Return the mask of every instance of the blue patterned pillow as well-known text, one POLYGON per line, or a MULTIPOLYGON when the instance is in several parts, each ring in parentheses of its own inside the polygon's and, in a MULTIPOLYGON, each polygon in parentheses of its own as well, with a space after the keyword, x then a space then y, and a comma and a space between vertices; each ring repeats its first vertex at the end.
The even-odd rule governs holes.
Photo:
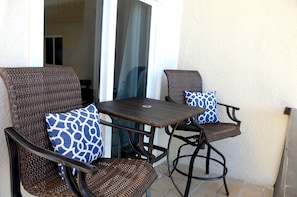
MULTIPOLYGON (((100 126, 100 121, 98 111, 94 104, 90 104, 90 105, 84 108, 72 110, 68 112, 64 113, 54 113, 56 114, 49 113, 45 114, 49 138, 55 151, 63 155, 85 162, 89 163, 103 156, 103 152, 104 150, 102 136, 100 126)), ((61 164, 59 164, 59 173, 62 179, 64 179, 63 169, 61 164)), ((75 174, 77 170, 73 169, 73 174, 75 174)))
MULTIPOLYGON (((217 108, 216 91, 208 92, 204 93, 198 92, 192 92, 185 90, 184 92, 186 103, 191 106, 194 106, 204 108, 206 111, 198 116, 198 120, 199 124, 211 123, 215 123, 219 121, 219 119, 217 115, 217 108)), ((191 120, 189 118, 187 124, 191 124, 191 120)))

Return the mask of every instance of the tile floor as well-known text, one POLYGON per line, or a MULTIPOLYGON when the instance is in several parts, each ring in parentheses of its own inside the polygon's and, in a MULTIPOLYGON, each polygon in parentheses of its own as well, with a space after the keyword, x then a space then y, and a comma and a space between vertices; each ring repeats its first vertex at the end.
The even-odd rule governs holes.
MULTIPOLYGON (((227 177, 227 182, 230 194, 229 197, 273 197, 273 188, 270 188, 257 185, 250 184, 243 181, 230 178, 227 177)), ((159 177, 151 187, 151 197, 179 197, 180 195, 174 186, 171 180, 168 176, 167 165, 165 164, 161 164, 155 168, 157 172, 159 177)), ((224 188, 222 179, 214 181, 209 181, 193 180, 191 185, 190 192, 190 197, 226 197, 225 189, 224 188)), ((182 191, 184 191, 187 179, 182 175, 178 173, 174 173, 173 178, 175 182, 182 191)))

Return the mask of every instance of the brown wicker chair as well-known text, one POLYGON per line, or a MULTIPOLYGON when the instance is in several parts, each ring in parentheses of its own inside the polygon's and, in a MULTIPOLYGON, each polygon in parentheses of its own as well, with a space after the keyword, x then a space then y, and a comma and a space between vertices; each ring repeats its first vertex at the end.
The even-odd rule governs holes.
POLYGON ((12 121, 12 127, 6 128, 5 133, 7 141, 10 158, 11 186, 12 196, 21 196, 20 185, 20 181, 27 192, 35 196, 129 196, 133 197, 138 196, 142 196, 148 189, 157 177, 156 173, 150 164, 146 161, 140 160, 105 158, 99 159, 91 164, 85 163, 66 157, 54 152, 48 137, 45 121, 45 112, 55 113, 68 111, 82 106, 81 89, 79 79, 70 67, 51 67, 27 68, 0 68, 0 74, 4 81, 7 88, 9 98, 12 121), (57 163, 62 163, 64 170, 66 181, 61 180, 57 168, 57 163), (77 177, 72 176, 71 168, 75 168, 78 170, 77 177))
MULTIPOLYGON (((182 174, 188 176, 188 180, 184 195, 184 196, 188 196, 192 177, 193 178, 204 180, 214 180, 223 178, 226 194, 229 195, 229 193, 225 177, 227 173, 227 168, 225 162, 225 158, 223 154, 213 147, 210 143, 211 142, 224 139, 229 137, 233 137, 241 134, 240 129, 240 121, 236 118, 235 113, 239 108, 228 105, 217 103, 220 106, 226 107, 227 114, 232 123, 221 123, 223 122, 203 124, 199 125, 197 121, 193 124, 187 125, 186 120, 180 123, 176 126, 176 130, 194 131, 196 134, 186 137, 173 134, 173 136, 185 142, 178 148, 177 157, 173 161, 173 169, 171 173, 175 170, 182 174), (193 168, 194 162, 196 157, 201 157, 206 159, 206 174, 209 174, 209 165, 210 161, 216 162, 224 167, 221 175, 213 177, 199 177, 193 175, 193 168), (178 160, 185 157, 191 157, 189 168, 189 172, 186 173, 178 169, 178 160), (193 154, 181 155, 181 148, 188 145, 196 147, 193 154), (199 150, 207 146, 207 155, 198 155, 199 150), (217 153, 221 160, 211 157, 211 150, 217 153)), ((202 79, 198 71, 182 70, 164 70, 168 81, 168 94, 165 98, 167 101, 185 104, 184 90, 195 92, 202 92, 202 79)), ((171 132, 169 130, 167 127, 167 132, 171 132)))

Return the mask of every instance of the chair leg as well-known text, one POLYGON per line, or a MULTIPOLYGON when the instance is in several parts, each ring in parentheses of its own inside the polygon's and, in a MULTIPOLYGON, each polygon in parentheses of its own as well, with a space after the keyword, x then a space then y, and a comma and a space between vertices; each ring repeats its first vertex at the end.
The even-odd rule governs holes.
POLYGON ((189 144, 184 144, 180 146, 179 147, 177 153, 177 157, 176 158, 173 162, 173 164, 172 171, 171 171, 169 176, 171 176, 171 174, 175 171, 176 167, 178 164, 180 156, 181 148, 189 144))
POLYGON ((229 191, 227 185, 226 178, 225 178, 227 173, 226 160, 223 154, 211 145, 208 143, 209 148, 213 149, 223 160, 223 162, 221 163, 223 166, 223 172, 222 176, 225 189, 227 197, 228 195, 229 197, 229 191))
MULTIPOLYGON (((169 159, 167 154, 167 161, 169 176, 171 179, 175 187, 180 194, 181 196, 188 197, 190 190, 191 183, 193 178, 200 180, 209 181, 221 179, 223 179, 223 182, 227 196, 229 196, 229 192, 225 176, 226 176, 228 170, 226 166, 226 160, 223 154, 216 149, 210 144, 206 141, 202 140, 204 141, 197 144, 193 154, 185 155, 181 155, 180 156, 182 147, 188 145, 192 145, 193 147, 193 144, 189 143, 184 144, 179 147, 178 148, 177 152, 177 156, 173 161, 173 169, 169 169, 169 159), (206 174, 209 174, 209 170, 210 162, 211 161, 217 162, 219 164, 223 167, 223 171, 222 175, 211 177, 204 177, 194 176, 193 173, 194 165, 196 157, 202 158, 206 159, 206 174), (179 190, 177 186, 173 180, 171 175, 175 170, 179 173, 184 175, 187 176, 187 182, 184 194, 179 190), (186 173, 178 169, 177 167, 180 158, 184 158, 185 157, 191 157, 189 165, 188 172, 189 173, 186 173), (211 158, 211 150, 215 151, 221 159, 219 160, 215 158, 211 158), (207 151, 206 155, 198 155, 200 149, 204 149, 205 147, 203 146, 207 146, 207 151)), ((170 137, 169 142, 172 141, 170 137)))
POLYGON ((229 191, 227 185, 227 184, 226 180, 224 175, 223 180, 226 193, 227 196, 229 196, 229 191))
POLYGON ((191 157, 189 169, 188 174, 188 178, 186 187, 184 195, 184 197, 188 197, 191 184, 191 181, 193 177, 193 171, 195 158, 196 158, 203 144, 199 144, 201 145, 198 145, 191 157))
POLYGON ((6 133, 9 131, 5 130, 6 137, 6 141, 8 146, 9 157, 10 161, 10 180, 11 192, 12 196, 16 197, 20 197, 22 196, 20 186, 20 169, 19 171, 20 162, 18 152, 18 148, 17 143, 6 133))
POLYGON ((207 143, 206 142, 207 148, 207 154, 205 157, 203 156, 198 155, 198 153, 201 148, 204 144, 197 146, 197 147, 191 158, 190 163, 189 169, 188 176, 187 184, 184 196, 187 197, 189 194, 190 187, 192 178, 196 178, 202 180, 214 180, 222 178, 226 193, 227 196, 229 196, 229 191, 227 185, 226 178, 227 170, 228 172, 226 165, 226 160, 223 154, 212 146, 211 144, 207 143), (195 159, 197 156, 200 157, 204 157, 206 160, 206 173, 209 174, 209 166, 210 160, 217 162, 223 166, 223 171, 221 176, 212 178, 205 178, 197 177, 193 176, 193 167, 195 159), (222 161, 220 161, 216 159, 210 157, 211 150, 215 151, 220 157, 221 157, 222 161))
POLYGON ((209 174, 209 169, 210 155, 211 149, 209 145, 207 145, 207 149, 206 162, 206 174, 209 174))

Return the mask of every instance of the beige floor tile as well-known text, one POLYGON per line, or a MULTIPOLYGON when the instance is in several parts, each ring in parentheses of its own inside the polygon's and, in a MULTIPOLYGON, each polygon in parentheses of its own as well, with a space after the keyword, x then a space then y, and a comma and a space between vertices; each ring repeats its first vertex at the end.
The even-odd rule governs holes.
POLYGON ((254 191, 246 188, 242 188, 240 192, 240 193, 239 197, 262 197, 262 191, 254 191))
MULTIPOLYGON (((232 178, 227 178, 227 183, 230 195, 228 197, 273 197, 273 188, 266 187, 252 184, 248 184, 243 181, 232 178)), ((221 179, 214 181, 204 181, 193 179, 192 180, 190 191, 190 197, 226 197, 226 192, 223 184, 223 180, 221 179)), ((151 197, 180 197, 180 195, 176 189, 168 176, 168 172, 166 175, 166 168, 164 171, 164 165, 161 171, 163 170, 162 175, 159 180, 154 183, 151 188, 151 197)), ((183 193, 186 185, 187 178, 184 176, 174 171, 173 178, 178 187, 183 193)), ((195 171, 195 174, 204 174, 204 170, 195 171)), ((180 166, 180 169, 187 170, 187 165, 183 166, 180 166)))
MULTIPOLYGON (((220 188, 218 190, 215 196, 216 197, 227 197, 227 195, 224 185, 222 184, 220 188)), ((229 196, 232 196, 230 195, 235 196, 237 195, 232 195, 233 193, 231 195, 230 189, 228 186, 229 192, 229 196)))
MULTIPOLYGON (((203 182, 204 181, 193 179, 192 178, 189 194, 190 194, 194 193, 200 186, 203 182)), ((187 182, 187 178, 185 178, 182 182, 177 185, 179 189, 183 194, 186 188, 187 182)))
POLYGON ((264 187, 261 186, 248 183, 245 183, 243 186, 243 188, 245 188, 249 190, 254 191, 263 192, 264 188, 264 187))
POLYGON ((221 180, 217 180, 219 181, 205 181, 201 184, 200 185, 198 188, 196 188, 195 192, 194 192, 196 196, 196 193, 202 196, 204 196, 209 197, 207 196, 215 197, 215 196, 217 192, 222 186, 222 184, 223 184, 221 180))
POLYGON ((224 194, 218 193, 218 195, 217 193, 215 197, 239 197, 237 196, 239 195, 235 195, 229 194, 229 196, 226 195, 226 193, 224 194))
MULTIPOLYGON (((151 197, 162 197, 165 195, 163 194, 153 190, 151 190, 151 197)), ((145 195, 144 197, 146 197, 145 195)))
POLYGON ((163 178, 157 181, 151 186, 151 190, 160 194, 164 195, 168 193, 171 189, 175 189, 175 188, 172 182, 169 177, 165 176, 163 178))
POLYGON ((273 189, 271 188, 265 188, 263 193, 263 197, 273 197, 273 189))
POLYGON ((169 191, 164 197, 181 197, 181 196, 177 190, 175 189, 173 189, 169 191))
MULTIPOLYGON (((194 193, 189 197, 214 197, 213 194, 206 194, 198 193, 194 193)), ((229 197, 230 197, 230 196, 229 195, 229 197)))
MULTIPOLYGON (((179 189, 182 193, 184 193, 186 186, 188 177, 177 172, 174 172, 173 177, 174 182, 176 183, 179 189), (176 181, 176 177, 178 177, 182 179, 182 182, 178 183, 176 181)), ((197 179, 193 178, 191 181, 190 194, 193 194, 197 189, 204 181, 197 179)), ((205 174, 205 170, 201 169, 194 169, 193 176, 202 177, 207 177, 210 176, 205 174)), ((186 165, 180 165, 179 164, 178 169, 186 173, 188 173, 188 166, 186 165)))
MULTIPOLYGON (((243 187, 244 183, 243 181, 237 180, 232 178, 228 178, 227 176, 226 180, 229 192, 229 195, 234 196, 238 196, 242 187, 243 187)), ((225 187, 222 187, 218 193, 226 196, 226 194, 225 187)))

